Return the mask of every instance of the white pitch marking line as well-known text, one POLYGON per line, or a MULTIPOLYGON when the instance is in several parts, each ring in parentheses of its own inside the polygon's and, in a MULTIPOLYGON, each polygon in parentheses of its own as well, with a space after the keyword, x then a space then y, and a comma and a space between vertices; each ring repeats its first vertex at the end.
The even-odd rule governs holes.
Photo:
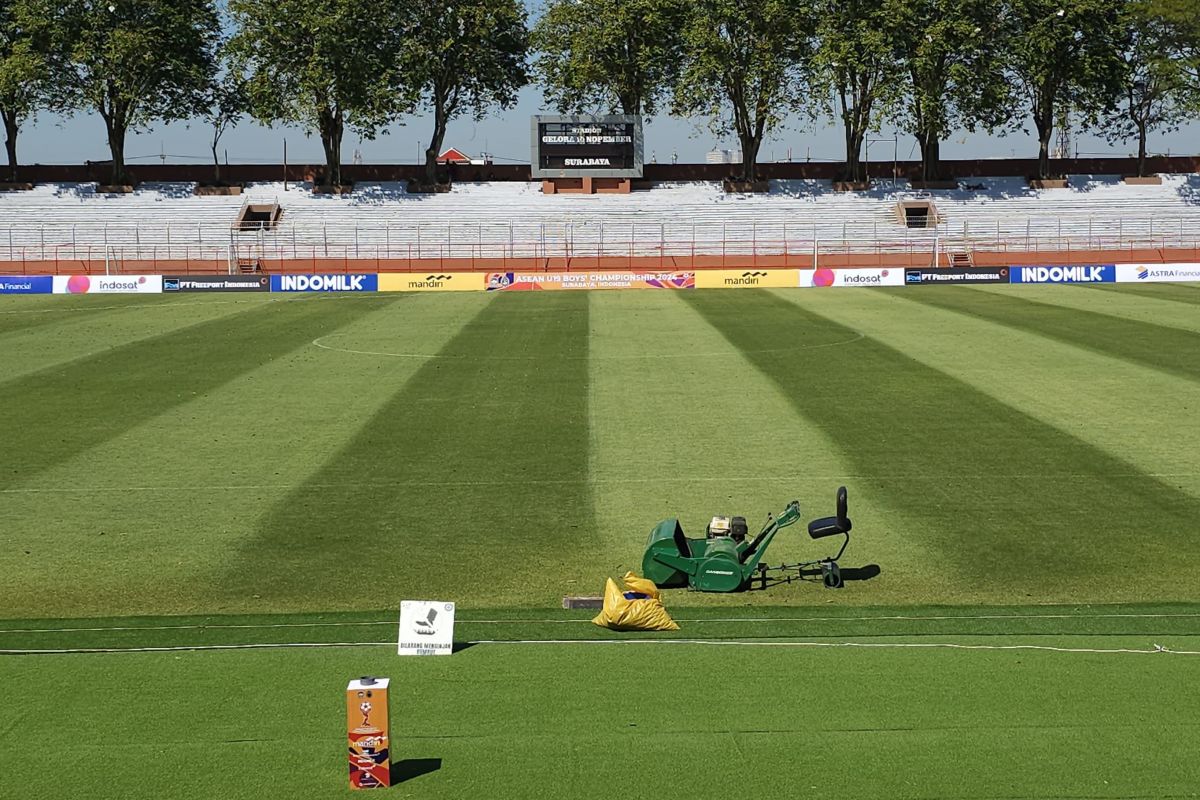
POLYGON ((902 648, 1013 651, 1026 650, 1086 654, 1144 654, 1200 655, 1200 651, 1174 650, 1155 644, 1151 649, 1119 648, 1078 648, 1020 644, 1008 645, 966 644, 946 642, 899 643, 895 642, 878 643, 864 642, 815 642, 805 641, 783 642, 767 642, 728 640, 675 639, 604 639, 600 640, 488 640, 474 641, 469 644, 641 644, 686 644, 716 646, 804 647, 825 648, 849 648, 892 649, 902 648))
POLYGON ((4 315, 57 313, 80 313, 113 310, 132 310, 151 309, 180 306, 196 306, 234 304, 249 302, 246 298, 241 300, 182 301, 175 302, 153 303, 139 303, 123 305, 81 307, 82 308, 60 307, 53 307, 41 309, 15 310, 0 312, 4 315))
MULTIPOLYGON (((1039 651, 1074 654, 1131 654, 1142 655, 1163 653, 1173 655, 1200 655, 1200 651, 1174 650, 1155 643, 1150 649, 1120 648, 1079 648, 1044 645, 978 645, 947 642, 925 643, 815 642, 805 641, 781 642, 687 639, 604 639, 598 640, 477 640, 466 643, 472 645, 683 645, 806 648, 921 649, 949 649, 973 651, 1039 651)), ((111 648, 32 649, 28 650, 10 649, 0 650, 0 655, 45 655, 143 653, 268 649, 356 647, 395 647, 395 642, 295 642, 291 643, 273 643, 111 648)))
POLYGON ((270 643, 168 646, 153 647, 107 648, 28 649, 1 649, 0 655, 51 655, 74 654, 137 653, 183 652, 188 651, 227 650, 305 648, 397 646, 395 642, 294 642, 292 643, 270 643))
MULTIPOLYGON (((1108 619, 1189 619, 1200 618, 1200 613, 1100 613, 1096 614, 1002 614, 980 615, 877 615, 845 617, 828 616, 818 617, 707 618, 701 619, 678 617, 676 621, 692 624, 719 623, 824 622, 913 621, 989 620, 1070 619, 1085 620, 1108 619)), ((0 634, 62 633, 120 631, 209 630, 229 629, 248 630, 262 630, 288 628, 349 627, 396 625, 394 620, 376 621, 341 621, 298 623, 240 624, 210 624, 151 626, 113 626, 25 629, 0 629, 0 634)), ((461 624, 591 624, 591 619, 459 619, 461 624)))
POLYGON ((165 486, 57 487, 0 488, 0 494, 79 494, 137 492, 289 490, 298 488, 329 489, 355 488, 368 489, 505 486, 517 482, 527 485, 657 484, 670 482, 725 483, 844 480, 882 481, 899 480, 995 480, 999 479, 1078 480, 1097 480, 1111 478, 1196 478, 1200 473, 1154 473, 1132 472, 1131 473, 997 474, 912 475, 908 474, 886 475, 824 475, 698 476, 548 479, 528 479, 522 478, 470 481, 404 481, 378 482, 245 484, 165 486))
MULTIPOLYGON (((594 355, 560 357, 560 360, 622 360, 703 358, 728 357, 736 355, 782 353, 839 346, 853 343, 865 338, 865 334, 858 331, 854 337, 836 342, 807 345, 798 345, 794 347, 745 351, 733 349, 717 352, 647 353, 598 357, 594 355)), ((435 359, 485 361, 522 361, 544 358, 541 356, 488 356, 452 355, 361 350, 327 345, 322 341, 338 336, 350 335, 346 333, 335 333, 313 339, 312 345, 328 351, 362 355, 422 359, 435 359)))

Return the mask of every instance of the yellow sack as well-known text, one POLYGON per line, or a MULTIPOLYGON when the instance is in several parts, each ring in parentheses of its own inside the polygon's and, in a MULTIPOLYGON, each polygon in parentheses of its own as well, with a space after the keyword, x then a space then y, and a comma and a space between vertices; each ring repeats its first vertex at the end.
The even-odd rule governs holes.
POLYGON ((675 631, 680 629, 662 605, 658 589, 652 581, 629 572, 622 578, 629 594, 640 594, 646 597, 627 598, 610 577, 606 581, 602 611, 593 620, 593 624, 615 630, 675 631))

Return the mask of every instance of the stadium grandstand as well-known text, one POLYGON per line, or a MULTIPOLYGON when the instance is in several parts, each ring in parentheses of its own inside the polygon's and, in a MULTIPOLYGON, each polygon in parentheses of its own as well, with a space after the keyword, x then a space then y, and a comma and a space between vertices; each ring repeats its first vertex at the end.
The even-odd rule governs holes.
POLYGON ((962 180, 959 190, 923 192, 884 182, 865 192, 834 192, 828 181, 773 181, 770 195, 729 195, 715 182, 657 184, 653 190, 622 195, 543 196, 533 183, 457 184, 453 193, 410 196, 402 182, 359 183, 348 196, 313 195, 304 184, 252 183, 243 196, 194 197, 188 183, 147 183, 125 196, 97 193, 94 184, 45 184, 27 192, 0 195, 0 259, 14 273, 166 270, 207 271, 242 268, 307 269, 425 269, 434 261, 484 270, 515 259, 525 268, 568 269, 592 265, 629 266, 659 259, 674 266, 811 265, 818 263, 848 266, 1196 260, 1200 244, 1200 175, 1164 176, 1162 185, 1126 185, 1114 176, 1076 176, 1069 190, 1034 190, 1018 177, 962 180))

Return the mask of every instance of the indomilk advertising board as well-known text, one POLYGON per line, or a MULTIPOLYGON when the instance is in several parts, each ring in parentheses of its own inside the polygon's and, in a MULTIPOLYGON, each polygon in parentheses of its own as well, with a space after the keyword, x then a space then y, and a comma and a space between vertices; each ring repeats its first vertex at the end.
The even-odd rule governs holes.
POLYGON ((640 178, 643 173, 643 141, 640 117, 635 115, 579 115, 561 116, 541 115, 532 117, 531 132, 532 137, 531 174, 533 178, 599 177, 640 178))

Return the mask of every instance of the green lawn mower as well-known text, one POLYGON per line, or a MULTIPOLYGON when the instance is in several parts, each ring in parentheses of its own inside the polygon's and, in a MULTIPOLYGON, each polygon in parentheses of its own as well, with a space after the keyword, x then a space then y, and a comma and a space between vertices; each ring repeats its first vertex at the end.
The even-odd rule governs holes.
POLYGON ((730 592, 819 577, 827 588, 842 588, 843 582, 838 562, 848 545, 852 525, 847 513, 847 491, 845 486, 838 488, 836 499, 836 515, 814 520, 807 526, 810 537, 814 539, 843 535, 841 546, 835 555, 812 561, 769 567, 762 560, 769 545, 778 531, 797 522, 801 519, 799 502, 794 499, 778 517, 769 515, 766 524, 756 536, 749 539, 745 517, 714 516, 707 527, 705 538, 687 538, 677 518, 663 520, 651 531, 642 562, 643 574, 661 588, 687 588, 709 592, 730 592))

